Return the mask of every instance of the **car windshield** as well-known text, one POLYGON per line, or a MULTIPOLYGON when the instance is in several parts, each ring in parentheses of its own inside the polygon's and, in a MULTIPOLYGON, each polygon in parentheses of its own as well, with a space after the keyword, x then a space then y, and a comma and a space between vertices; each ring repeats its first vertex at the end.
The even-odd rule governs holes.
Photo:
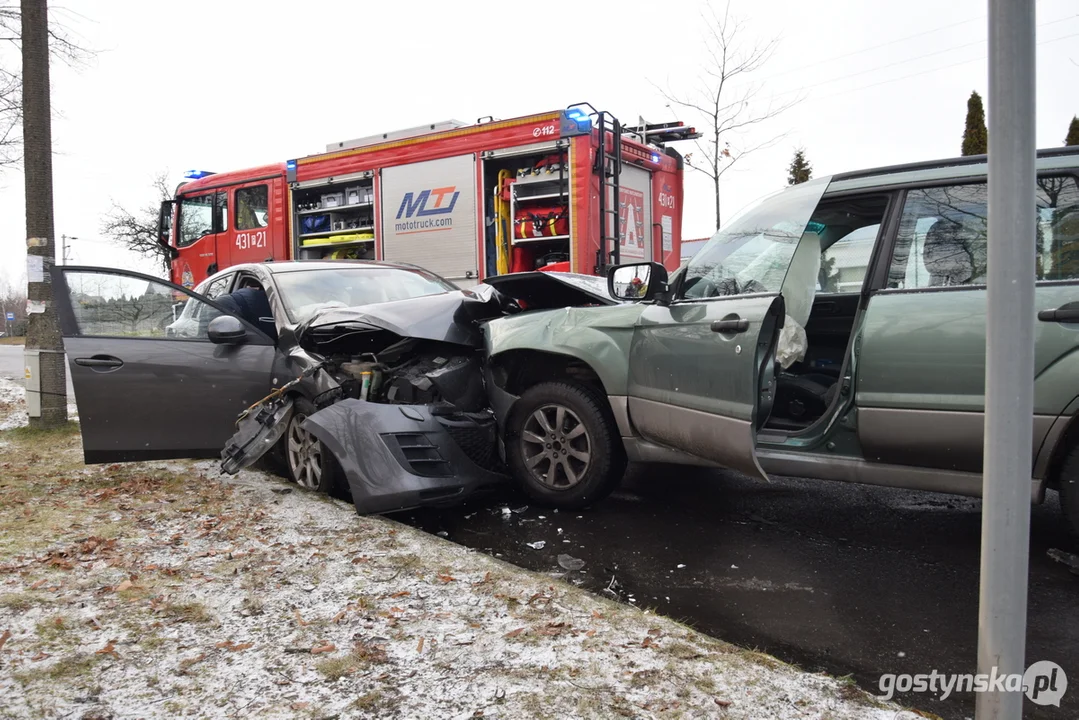
POLYGON ((767 198, 719 230, 688 262, 682 287, 682 297, 696 299, 759 292, 779 292, 799 241, 829 182, 829 178, 820 178, 781 192, 767 198))
POLYGON ((321 309, 335 307, 353 307, 443 293, 454 290, 454 286, 429 273, 419 270, 389 267, 341 267, 282 272, 275 273, 275 279, 285 308, 293 322, 302 322, 321 309))

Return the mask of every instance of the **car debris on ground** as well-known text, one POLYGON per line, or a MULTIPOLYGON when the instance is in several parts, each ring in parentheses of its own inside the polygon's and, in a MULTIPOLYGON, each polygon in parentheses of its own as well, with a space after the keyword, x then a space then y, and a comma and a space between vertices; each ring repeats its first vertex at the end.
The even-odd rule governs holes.
MULTIPOLYGON (((647 611, 606 600, 541 574, 531 573, 381 517, 358 517, 350 505, 309 492, 289 492, 283 480, 253 470, 223 476, 213 461, 84 466, 75 428, 43 433, 20 427, 0 434, 0 714, 6 717, 343 717, 657 717, 914 719, 916 714, 875 699, 848 682, 799 670, 766 655, 737 648, 647 611)), ((21 410, 9 401, 0 414, 21 410)))

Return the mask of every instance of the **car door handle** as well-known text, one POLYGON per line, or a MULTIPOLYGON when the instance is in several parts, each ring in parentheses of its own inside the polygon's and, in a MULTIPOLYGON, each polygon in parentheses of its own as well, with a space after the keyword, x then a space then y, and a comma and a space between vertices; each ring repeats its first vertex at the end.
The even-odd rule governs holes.
POLYGON ((719 333, 741 333, 749 330, 749 319, 741 318, 716 320, 711 323, 711 331, 719 333))
POLYGON ((75 358, 74 363, 78 365, 86 367, 105 368, 117 368, 123 366, 123 361, 116 357, 103 355, 96 355, 88 358, 75 358))
POLYGON ((1038 320, 1048 322, 1073 323, 1079 323, 1079 303, 1069 303, 1058 308, 1050 309, 1045 309, 1038 312, 1038 320))

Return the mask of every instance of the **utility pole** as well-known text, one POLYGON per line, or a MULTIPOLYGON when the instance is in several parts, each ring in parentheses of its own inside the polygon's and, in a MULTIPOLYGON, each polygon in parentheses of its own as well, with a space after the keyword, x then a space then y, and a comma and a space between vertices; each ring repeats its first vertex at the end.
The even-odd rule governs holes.
MULTIPOLYGON (((1036 219, 1035 74, 1035 0, 988 0, 989 69, 987 338, 986 354, 982 532, 979 613, 978 673, 1002 675, 1024 675, 1028 586, 1034 361, 1034 327, 1035 253, 1031 241, 1036 219)), ((994 690, 976 695, 976 720, 1021 720, 1024 692, 994 690)))
POLYGON ((22 90, 26 219, 29 324, 26 342, 26 386, 31 428, 47 429, 67 422, 66 380, 65 358, 49 272, 55 254, 54 239, 48 21, 46 0, 21 0, 21 41, 23 80, 22 90))

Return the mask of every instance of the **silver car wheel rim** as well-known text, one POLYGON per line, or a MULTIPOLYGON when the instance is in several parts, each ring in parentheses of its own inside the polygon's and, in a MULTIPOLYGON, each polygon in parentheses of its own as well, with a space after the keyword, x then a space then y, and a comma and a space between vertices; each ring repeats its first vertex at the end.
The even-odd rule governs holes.
POLYGON ((287 453, 289 465, 293 476, 298 484, 308 489, 317 490, 320 486, 323 469, 322 464, 322 447, 320 442, 312 435, 300 427, 307 415, 296 413, 290 423, 287 442, 287 453))
POLYGON ((559 404, 548 404, 537 409, 527 418, 521 433, 520 440, 525 467, 534 479, 546 487, 557 490, 567 490, 579 484, 591 466, 591 440, 585 425, 573 410, 559 404))

